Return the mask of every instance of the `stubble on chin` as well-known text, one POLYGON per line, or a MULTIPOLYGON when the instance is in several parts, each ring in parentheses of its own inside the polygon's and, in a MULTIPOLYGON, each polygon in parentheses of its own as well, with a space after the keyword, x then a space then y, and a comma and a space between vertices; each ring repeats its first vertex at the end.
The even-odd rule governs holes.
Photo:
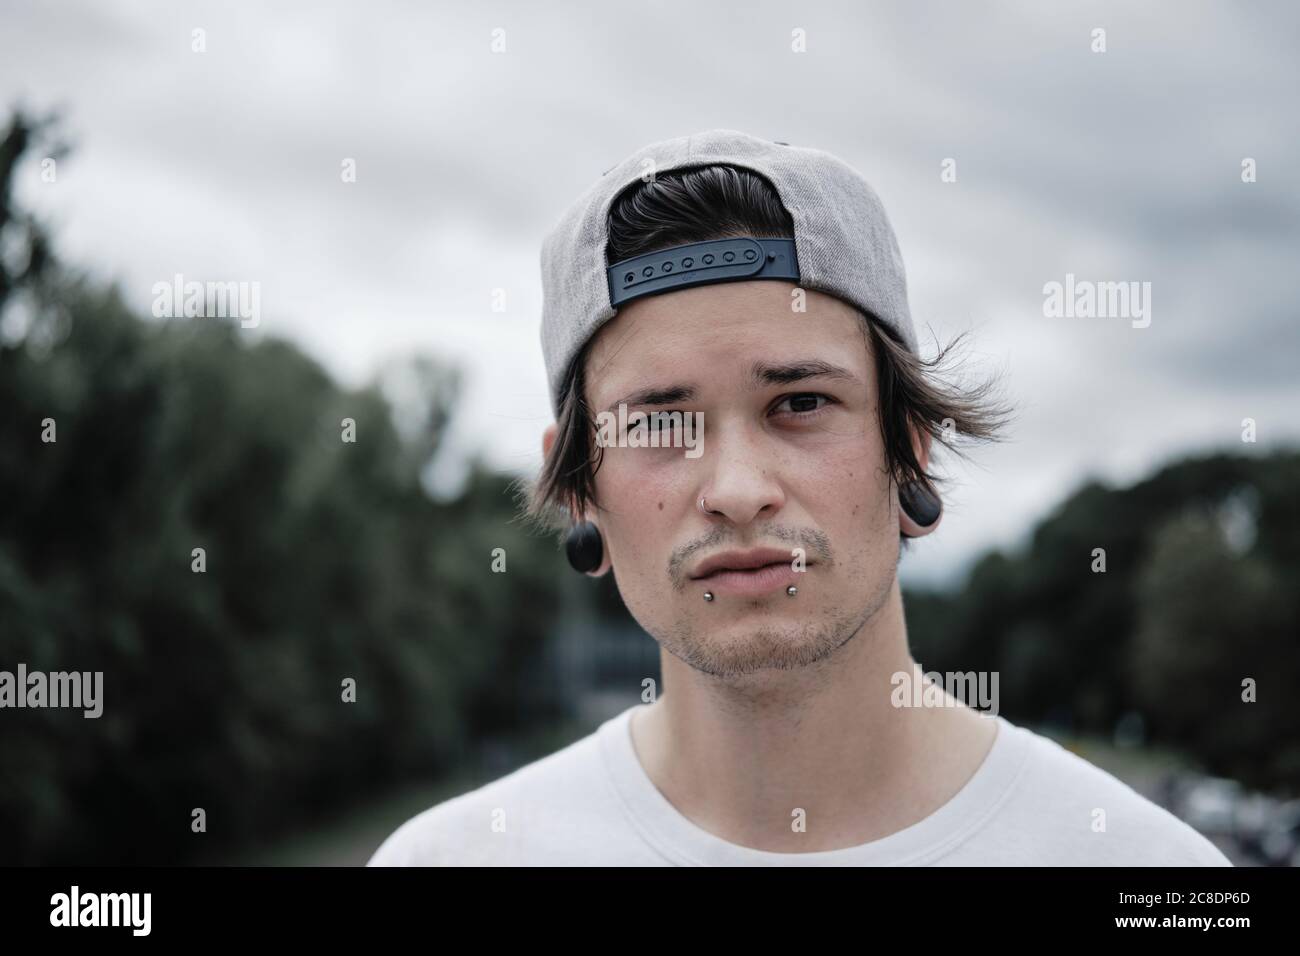
POLYGON ((852 609, 844 607, 823 608, 819 614, 814 611, 785 625, 761 622, 743 627, 724 618, 725 609, 719 608, 718 627, 705 630, 698 616, 693 620, 680 618, 660 635, 646 628, 664 649, 696 671, 721 679, 738 678, 757 674, 767 670, 787 671, 813 667, 828 661, 843 647, 856 637, 885 604, 892 589, 892 575, 888 581, 878 582, 876 591, 864 605, 852 609))

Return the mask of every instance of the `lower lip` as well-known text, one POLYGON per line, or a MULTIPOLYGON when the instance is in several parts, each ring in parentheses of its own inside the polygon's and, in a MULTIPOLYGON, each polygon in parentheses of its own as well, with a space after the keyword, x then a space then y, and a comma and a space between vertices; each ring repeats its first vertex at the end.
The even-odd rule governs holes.
POLYGON ((715 594, 729 594, 743 596, 760 596, 795 584, 801 573, 794 570, 790 564, 783 562, 751 570, 730 570, 720 571, 697 580, 707 590, 715 594))

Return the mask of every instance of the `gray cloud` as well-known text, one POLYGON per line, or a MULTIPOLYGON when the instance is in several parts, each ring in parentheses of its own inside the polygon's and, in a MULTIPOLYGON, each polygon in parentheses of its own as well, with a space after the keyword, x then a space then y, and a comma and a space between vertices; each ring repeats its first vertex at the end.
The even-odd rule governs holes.
POLYGON ((953 574, 984 546, 1016 542, 1028 526, 1087 476, 1130 481, 1175 454, 1236 445, 1240 418, 1257 417, 1266 441, 1297 440, 1297 331, 1292 277, 1300 248, 1294 97, 1300 78, 1292 46, 1300 11, 1284 3, 861 4, 671 3, 362 4, 285 7, 153 3, 110 8, 89 1, 60 5, 8 5, 0 16, 0 93, 40 106, 66 102, 80 149, 62 165, 58 186, 22 183, 21 194, 61 225, 63 245, 77 259, 122 279, 129 298, 144 309, 151 283, 175 273, 261 280, 265 333, 290 336, 348 382, 362 381, 392 355, 424 349, 464 363, 468 387, 452 440, 459 457, 480 449, 501 468, 534 469, 548 412, 537 332, 540 240, 569 202, 604 170, 642 143, 718 125, 836 152, 871 178, 891 213, 907 262, 915 317, 944 339, 971 328, 977 366, 1001 371, 1022 412, 1010 443, 978 454, 976 467, 958 469, 943 530, 908 556, 907 574, 931 579, 953 574), (1070 272, 1081 278, 1153 282, 1153 324, 1139 331, 1122 320, 1045 319, 1041 286, 1070 272), (1259 182, 1243 185, 1238 173, 1242 156, 1258 159, 1259 182), (342 158, 358 160, 358 183, 339 183, 342 158), (1108 53, 1089 52, 1092 28, 1107 29, 1108 53), (940 183, 939 163, 956 158, 958 183, 940 183), (789 52, 793 28, 807 30, 808 53, 789 52), (208 53, 190 52, 192 28, 206 29, 208 53), (488 52, 495 27, 506 29, 507 54, 488 52), (507 290, 507 312, 490 311, 492 289, 507 290))

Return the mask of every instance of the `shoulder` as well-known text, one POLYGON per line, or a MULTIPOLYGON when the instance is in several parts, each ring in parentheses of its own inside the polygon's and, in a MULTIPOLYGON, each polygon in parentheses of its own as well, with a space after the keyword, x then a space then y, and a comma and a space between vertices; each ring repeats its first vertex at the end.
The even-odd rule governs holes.
POLYGON ((1050 738, 1023 727, 1009 725, 1014 733, 1022 735, 1027 752, 1022 774, 1005 808, 1042 851, 1043 862, 1071 865, 1131 866, 1232 866, 1227 857, 1202 834, 1116 777, 1050 738))
POLYGON ((559 861, 572 844, 573 831, 580 825, 588 830, 618 810, 602 766, 597 737, 595 732, 490 783, 430 807, 403 823, 376 849, 367 866, 441 866, 522 864, 559 861))

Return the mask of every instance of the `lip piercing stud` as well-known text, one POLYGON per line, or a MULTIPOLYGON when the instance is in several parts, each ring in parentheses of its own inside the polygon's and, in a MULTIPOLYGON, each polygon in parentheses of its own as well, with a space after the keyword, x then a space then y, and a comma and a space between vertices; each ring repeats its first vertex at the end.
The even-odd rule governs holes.
MULTIPOLYGON (((703 597, 706 602, 710 602, 714 600, 714 596, 712 592, 705 591, 703 597)), ((793 586, 787 587, 787 594, 792 597, 797 594, 797 587, 793 586)))

